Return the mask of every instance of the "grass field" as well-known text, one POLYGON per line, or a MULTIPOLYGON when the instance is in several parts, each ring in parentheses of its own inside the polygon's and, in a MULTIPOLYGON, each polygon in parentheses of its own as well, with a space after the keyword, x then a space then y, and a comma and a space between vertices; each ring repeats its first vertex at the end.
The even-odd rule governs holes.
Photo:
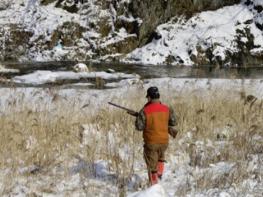
MULTIPOLYGON (((143 143, 141 133, 134 130, 134 117, 129 116, 126 112, 103 104, 99 107, 90 105, 82 107, 74 101, 60 98, 55 91, 50 94, 51 99, 49 104, 45 104, 40 107, 36 106, 32 108, 31 103, 27 103, 20 97, 13 96, 9 103, 5 108, 5 114, 0 115, 0 123, 1 127, 0 134, 0 166, 2 170, 9 170, 2 174, 1 189, 1 195, 7 195, 13 192, 18 176, 24 177, 29 185, 31 177, 39 177, 43 175, 56 177, 57 180, 62 180, 69 176, 75 163, 85 162, 86 167, 75 171, 82 175, 83 185, 80 189, 84 192, 107 191, 91 184, 85 184, 87 177, 99 177, 94 164, 98 161, 107 161, 107 168, 111 173, 114 185, 117 189, 116 196, 125 196, 126 187, 136 168, 144 163, 142 156, 142 147, 143 143)), ((217 178, 212 178, 207 171, 202 174, 198 173, 194 174, 192 183, 196 183, 195 190, 203 190, 216 187, 225 188, 234 184, 238 185, 248 178, 255 177, 262 178, 262 172, 258 169, 253 171, 249 170, 249 158, 255 155, 262 154, 263 122, 263 105, 262 100, 244 92, 239 92, 234 99, 230 99, 226 92, 220 92, 210 91, 205 98, 192 92, 174 96, 166 92, 162 93, 162 100, 174 108, 177 118, 177 128, 179 133, 176 139, 171 139, 169 148, 167 152, 167 161, 171 163, 171 155, 184 155, 185 161, 193 168, 207 169, 212 164, 227 162, 236 164, 233 172, 217 178)), ((138 110, 143 106, 145 99, 140 96, 139 90, 128 99, 122 100, 118 104, 138 110)), ((37 188, 33 193, 30 189, 29 194, 38 193, 54 192, 54 185, 37 188)), ((186 187, 176 194, 183 196, 190 191, 192 186, 184 186, 186 187)))

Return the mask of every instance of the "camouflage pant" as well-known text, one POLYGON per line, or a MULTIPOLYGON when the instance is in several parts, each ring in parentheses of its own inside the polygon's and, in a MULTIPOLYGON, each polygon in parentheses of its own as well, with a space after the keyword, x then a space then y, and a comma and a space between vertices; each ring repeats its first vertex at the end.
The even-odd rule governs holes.
POLYGON ((157 171, 157 167, 158 161, 162 160, 163 162, 165 159, 165 152, 168 146, 168 144, 144 144, 144 158, 147 165, 148 171, 150 172, 157 171))

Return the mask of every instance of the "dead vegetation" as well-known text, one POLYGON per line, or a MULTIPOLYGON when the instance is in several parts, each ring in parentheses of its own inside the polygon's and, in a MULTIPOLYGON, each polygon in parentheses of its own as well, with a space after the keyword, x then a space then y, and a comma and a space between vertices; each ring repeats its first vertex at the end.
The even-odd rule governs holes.
MULTIPOLYGON (((135 131, 133 123, 134 118, 119 110, 102 104, 97 112, 92 111, 94 106, 86 106, 83 110, 74 99, 70 101, 59 96, 55 91, 50 91, 50 103, 40 106, 32 106, 28 103, 24 103, 22 95, 11 97, 5 107, 5 113, 0 115, 0 123, 1 127, 0 134, 0 163, 1 169, 12 169, 12 174, 19 174, 25 176, 34 176, 51 173, 52 169, 63 167, 61 170, 70 174, 70 169, 82 162, 85 167, 74 171, 82 174, 83 182, 83 191, 87 191, 90 186, 84 185, 85 181, 91 177, 96 177, 113 181, 117 187, 119 193, 125 196, 125 188, 134 174, 134 168, 135 162, 142 161, 142 139, 141 134, 135 131), (97 160, 105 160, 109 164, 108 169, 111 174, 106 176, 97 174, 95 164, 97 160)), ((175 96, 168 96, 162 95, 164 101, 174 107, 177 117, 177 128, 180 132, 175 140, 171 141, 168 154, 174 154, 179 148, 188 155, 190 161, 189 166, 205 169, 206 173, 193 175, 197 189, 219 187, 223 188, 233 184, 237 184, 254 173, 258 178, 262 176, 262 172, 246 170, 253 155, 262 154, 263 105, 260 99, 242 92, 240 97, 229 99, 227 94, 216 94, 212 93, 205 99, 194 94, 175 96), (224 176, 212 177, 213 171, 209 170, 209 166, 223 161, 235 164, 224 176)), ((138 110, 144 103, 146 99, 140 97, 139 91, 137 95, 133 95, 129 101, 123 101, 119 104, 138 110)), ((3 184, 2 195, 13 188, 9 186, 15 182, 17 176, 10 176, 3 184)), ((190 188, 188 188, 183 195, 188 192, 190 188)))

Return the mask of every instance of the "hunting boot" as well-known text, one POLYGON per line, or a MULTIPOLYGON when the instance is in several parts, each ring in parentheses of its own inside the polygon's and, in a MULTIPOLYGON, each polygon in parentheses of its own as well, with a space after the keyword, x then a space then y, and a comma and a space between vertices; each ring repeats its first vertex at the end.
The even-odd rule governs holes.
POLYGON ((149 173, 149 176, 150 184, 153 185, 158 183, 158 175, 156 171, 151 171, 153 172, 149 173))
POLYGON ((164 170, 164 161, 163 160, 159 160, 157 166, 157 170, 158 178, 161 179, 162 179, 162 177, 164 170))

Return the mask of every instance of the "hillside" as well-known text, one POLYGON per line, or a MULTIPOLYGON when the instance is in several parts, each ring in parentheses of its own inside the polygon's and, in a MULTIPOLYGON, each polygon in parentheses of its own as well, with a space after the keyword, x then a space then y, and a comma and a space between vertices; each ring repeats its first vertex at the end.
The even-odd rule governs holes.
POLYGON ((263 2, 259 0, 248 0, 244 1, 234 0, 213 1, 201 0, 168 0, 164 1, 158 0, 148 0, 142 1, 134 0, 42 0, 1 0, 0 5, 0 44, 3 48, 0 52, 0 61, 28 61, 72 60, 87 61, 85 60, 119 61, 147 64, 196 65, 203 65, 207 64, 229 66, 248 66, 262 63, 263 39, 262 33, 263 21, 263 2))

